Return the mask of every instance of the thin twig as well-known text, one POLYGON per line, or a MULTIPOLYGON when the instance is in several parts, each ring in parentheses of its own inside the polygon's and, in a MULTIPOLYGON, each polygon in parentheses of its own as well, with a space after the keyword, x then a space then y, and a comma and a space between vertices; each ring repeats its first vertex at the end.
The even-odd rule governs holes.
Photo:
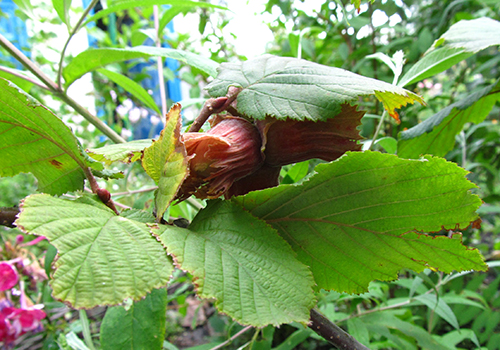
POLYGON ((81 27, 86 17, 95 6, 99 0, 92 0, 92 1, 89 5, 85 10, 77 23, 69 35, 69 36, 65 44, 61 53, 58 69, 57 78, 57 83, 60 88, 61 86, 62 74, 64 57, 69 43, 73 37, 81 27))
POLYGON ((215 350, 220 349, 229 344, 237 338, 249 330, 253 328, 253 326, 247 326, 235 334, 227 340, 224 342, 210 349, 211 350, 215 350))
POLYGON ((372 150, 374 146, 379 133, 384 122, 385 117, 387 113, 387 112, 385 109, 381 117, 376 129, 369 148, 368 149, 368 150, 372 150))
POLYGON ((15 70, 8 68, 9 67, 0 66, 0 71, 3 71, 26 81, 35 85, 40 88, 50 91, 51 91, 47 86, 33 79, 32 78, 20 73, 15 70))
POLYGON ((158 189, 158 186, 157 186, 152 187, 143 189, 120 192, 114 193, 113 192, 112 196, 119 196, 135 194, 140 193, 150 192, 155 190, 158 189))
POLYGON ((309 327, 326 340, 337 347, 338 349, 357 350, 368 350, 370 349, 360 343, 353 337, 349 334, 336 325, 328 319, 316 309, 313 309, 310 311, 311 323, 309 327))
MULTIPOLYGON (((158 56, 157 59, 157 67, 159 82, 159 86, 160 96, 161 100, 162 118, 165 118, 167 111, 167 105, 165 85, 164 76, 163 65, 163 61, 162 57, 158 56)), ((161 45, 159 29, 159 10, 157 5, 153 5, 153 14, 155 30, 157 34, 156 41, 156 47, 161 48, 161 45)))

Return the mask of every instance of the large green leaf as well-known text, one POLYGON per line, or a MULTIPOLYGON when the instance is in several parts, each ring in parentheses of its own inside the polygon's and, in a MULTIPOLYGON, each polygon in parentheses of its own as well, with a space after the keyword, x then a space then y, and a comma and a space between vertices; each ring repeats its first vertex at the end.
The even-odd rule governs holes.
POLYGON ((162 114, 151 95, 140 85, 131 79, 121 74, 105 69, 98 69, 97 71, 107 77, 107 78, 123 88, 124 90, 128 92, 143 103, 147 107, 153 110, 160 115, 162 114))
POLYGON ((234 199, 252 214, 266 221, 287 241, 297 253, 300 260, 311 268, 318 288, 331 289, 341 292, 359 293, 367 291, 368 283, 373 280, 395 280, 400 269, 409 268, 419 272, 428 267, 438 269, 445 272, 469 270, 487 270, 479 251, 462 246, 459 233, 450 238, 444 236, 432 237, 419 232, 436 232, 442 229, 463 229, 479 217, 474 211, 481 205, 481 200, 469 191, 474 185, 465 178, 465 170, 441 158, 430 158, 422 160, 405 160, 392 155, 370 152, 352 152, 331 163, 317 165, 317 174, 301 185, 285 185, 248 194, 234 199))
POLYGON ((109 165, 117 161, 128 163, 134 162, 141 159, 142 153, 143 150, 148 147, 152 144, 152 139, 144 139, 142 140, 136 140, 124 143, 107 145, 99 148, 95 148, 87 149, 86 152, 94 159, 98 161, 104 162, 109 165))
POLYGON ((135 46, 137 47, 89 49, 76 56, 72 60, 64 69, 63 73, 66 88, 70 85, 77 79, 89 72, 105 66, 112 63, 125 61, 139 58, 144 59, 158 56, 172 58, 197 68, 212 76, 216 76, 216 67, 219 65, 215 61, 190 52, 169 48, 161 48, 149 46, 135 46))
POLYGON ((166 320, 167 293, 166 289, 155 289, 142 300, 134 302, 127 310, 122 306, 116 306, 108 309, 102 322, 100 329, 100 335, 101 345, 103 350, 120 350, 127 349, 131 350, 148 349, 162 349, 165 334, 166 320))
POLYGON ((455 137, 462 129, 465 123, 472 122, 477 124, 483 121, 492 109, 496 102, 500 100, 500 84, 496 84, 482 89, 450 105, 423 122, 399 134, 398 149, 398 155, 403 158, 417 158, 424 154, 431 154, 437 156, 445 156, 449 151, 453 149, 455 142, 455 137))
POLYGON ((158 184, 158 188, 155 192, 155 205, 157 212, 157 221, 159 222, 168 207, 177 194, 180 187, 189 174, 188 159, 185 146, 180 139, 181 117, 180 113, 181 109, 180 104, 175 104, 170 110, 166 117, 166 124, 159 137, 152 145, 144 150, 142 160, 142 165, 148 175, 158 184))
POLYGON ((51 282, 54 297, 72 305, 76 308, 90 308, 100 305, 115 305, 120 303, 126 298, 140 299, 153 289, 166 285, 173 270, 173 266, 162 246, 151 235, 146 222, 153 222, 154 218, 149 214, 138 211, 127 211, 118 216, 94 196, 85 196, 72 201, 56 198, 43 194, 29 196, 22 202, 20 214, 16 224, 23 232, 45 236, 57 248, 59 257, 55 263, 56 269, 51 282))
POLYGON ((500 22, 494 20, 489 18, 480 18, 472 20, 463 20, 451 26, 434 44, 432 49, 420 60, 403 76, 398 84, 400 86, 405 86, 442 72, 479 51, 495 45, 500 45, 500 22))
POLYGON ((303 264, 296 260, 295 255, 288 244, 268 225, 245 212, 238 206, 228 201, 210 201, 208 206, 197 215, 188 229, 184 229, 163 225, 153 230, 180 267, 193 275, 200 296, 204 298, 214 298, 216 307, 242 324, 249 324, 255 326, 263 326, 269 324, 277 325, 294 321, 306 323, 309 319, 309 311, 315 303, 312 287, 313 283, 311 273, 303 264))
POLYGON ((237 96, 237 110, 241 113, 256 119, 265 119, 268 115, 280 119, 290 118, 295 119, 324 120, 334 117, 341 112, 341 104, 356 101, 360 96, 374 94, 383 104, 391 116, 398 118, 395 109, 415 101, 423 102, 421 97, 411 92, 387 83, 358 75, 342 69, 326 66, 296 58, 278 57, 270 55, 265 55, 258 58, 240 63, 223 63, 218 69, 219 73, 216 79, 207 86, 208 93, 214 97, 225 96, 228 92, 229 87, 234 86, 242 89, 237 96))
POLYGON ((145 6, 162 5, 171 5, 174 7, 179 7, 187 9, 198 7, 209 8, 228 9, 225 7, 204 2, 197 2, 185 0, 120 0, 118 1, 113 1, 111 6, 98 12, 94 15, 88 18, 84 24, 84 25, 92 21, 95 21, 117 11, 136 8, 137 7, 145 6))
POLYGON ((84 157, 81 153, 78 141, 69 128, 48 109, 11 83, 4 79, 0 79, 0 133, 2 141, 0 147, 1 152, 0 163, 0 176, 13 176, 22 172, 34 174, 38 181, 38 189, 43 192, 58 195, 71 191, 83 190, 84 180, 84 174, 82 168, 87 166, 84 157))

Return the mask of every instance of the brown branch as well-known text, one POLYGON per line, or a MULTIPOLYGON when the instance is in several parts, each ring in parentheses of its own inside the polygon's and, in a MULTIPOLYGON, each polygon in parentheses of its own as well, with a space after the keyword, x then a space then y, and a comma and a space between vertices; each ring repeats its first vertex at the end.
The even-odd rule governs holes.
POLYGON ((231 105, 235 100, 241 89, 233 86, 229 87, 227 95, 222 97, 208 99, 205 103, 200 113, 190 127, 189 132, 196 132, 200 130, 203 125, 206 121, 212 114, 219 113, 232 107, 231 105))
POLYGON ((339 349, 356 350, 368 350, 370 349, 360 343, 353 337, 329 320, 316 309, 312 309, 310 312, 310 317, 311 322, 309 327, 326 340, 335 346, 339 349))
POLYGON ((20 211, 18 207, 1 207, 0 210, 0 225, 1 225, 13 228, 17 226, 14 225, 15 220, 17 219, 17 215, 20 211))

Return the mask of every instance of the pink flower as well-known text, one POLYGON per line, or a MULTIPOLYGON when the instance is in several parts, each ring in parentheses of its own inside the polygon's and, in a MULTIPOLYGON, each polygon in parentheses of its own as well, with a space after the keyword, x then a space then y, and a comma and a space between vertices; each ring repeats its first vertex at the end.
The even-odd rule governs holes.
POLYGON ((2 308, 0 311, 0 342, 2 342, 6 345, 10 344, 16 340, 20 336, 30 331, 40 330, 42 326, 40 321, 47 316, 44 311, 35 308, 23 309, 8 306, 2 308))
POLYGON ((10 289, 18 283, 19 279, 18 273, 17 272, 15 268, 10 264, 6 262, 0 262, 0 291, 4 291, 10 289))

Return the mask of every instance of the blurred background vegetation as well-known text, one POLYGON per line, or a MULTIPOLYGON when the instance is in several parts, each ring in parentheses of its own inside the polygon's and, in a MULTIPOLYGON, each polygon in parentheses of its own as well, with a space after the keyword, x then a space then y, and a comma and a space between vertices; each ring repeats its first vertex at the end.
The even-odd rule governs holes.
MULTIPOLYGON (((479 186, 477 192, 485 203, 480 209, 482 220, 481 229, 471 228, 464 232, 464 243, 480 250, 492 267, 488 273, 466 273, 446 275, 428 270, 420 274, 402 271, 400 280, 391 283, 373 282, 367 294, 351 295, 322 291, 318 296, 319 310, 371 349, 500 349, 500 274, 495 261, 500 257, 500 108, 497 104, 481 124, 467 124, 457 137, 454 149, 445 157, 470 171, 469 179, 479 186)), ((390 57, 402 49, 406 59, 404 71, 408 70, 450 26, 459 21, 483 17, 500 20, 500 2, 496 0, 421 1, 417 0, 378 0, 361 4, 359 12, 349 1, 270 0, 255 7, 272 39, 261 45, 267 53, 283 56, 299 57, 326 65, 338 67, 391 83, 394 75, 388 66, 370 55, 383 53, 390 57)), ((448 70, 407 87, 423 96, 428 106, 412 105, 400 110, 401 123, 384 121, 375 150, 395 154, 398 133, 420 123, 465 95, 494 83, 500 78, 500 55, 498 47, 490 47, 457 64, 448 70)), ((169 302, 164 349, 212 349, 244 328, 218 312, 210 303, 196 299, 190 276, 177 270, 168 288, 169 302)), ((246 45, 237 37, 231 11, 195 7, 177 8, 162 8, 164 25, 174 19, 162 40, 162 45, 202 54, 218 62, 243 60, 254 57, 238 49, 246 45), (190 27, 189 33, 177 29, 190 27)), ((17 341, 16 349, 99 349, 99 327, 104 317, 105 307, 89 310, 86 317, 51 298, 47 280, 37 279, 30 286, 29 292, 33 301, 44 304, 48 316, 42 333, 25 335, 17 341)), ((85 99, 90 98, 87 106, 127 140, 155 137, 161 129, 160 117, 102 74, 93 73, 80 92, 85 99)), ((55 77, 61 44, 57 39, 64 27, 49 2, 19 0, 15 16, 27 24, 30 57, 50 76, 55 77)), ((134 11, 122 11, 106 17, 86 29, 95 47, 119 47, 151 44, 155 39, 152 7, 142 7, 134 11)), ((303 325, 291 324, 279 328, 267 327, 260 331, 249 331, 234 339, 226 348, 279 349, 330 349, 331 345, 303 325)), ((169 94, 168 107, 181 100, 186 125, 195 117, 206 96, 203 89, 209 77, 194 68, 170 61, 163 70, 169 94)), ((124 172, 125 179, 102 182, 123 206, 151 209, 154 183, 136 163, 117 167, 124 172)), ((110 142, 100 132, 72 110, 35 85, 15 81, 24 89, 47 105, 71 127, 86 148, 97 147, 110 142)), ((8 254, 24 254, 37 259, 49 274, 54 252, 47 242, 22 247, 15 243, 19 230, 1 227, 2 260, 9 258, 8 254)), ((36 192, 36 182, 31 175, 21 174, 15 177, 0 179, 0 207, 16 206, 23 197, 36 192)), ((112 65, 111 70, 123 73, 155 94, 158 82, 151 81, 156 66, 132 61, 112 65)), ((383 109, 375 99, 358 101, 367 112, 362 121, 361 133, 368 140, 372 138, 383 109)), ((298 182, 309 173, 316 163, 312 162, 285 167, 281 174, 284 183, 298 182)), ((172 207, 169 213, 171 217, 191 220, 204 203, 192 200, 172 207)), ((245 1, 212 1, 231 10, 245 1)), ((1 51, 0 65, 17 68, 5 52, 1 51)), ((84 9, 74 1, 71 11, 77 17, 84 9)), ((261 41, 260 32, 256 31, 252 40, 261 41)), ((12 21, 4 12, 0 17, 12 21)), ((251 33, 255 28, 243 28, 251 33)))

